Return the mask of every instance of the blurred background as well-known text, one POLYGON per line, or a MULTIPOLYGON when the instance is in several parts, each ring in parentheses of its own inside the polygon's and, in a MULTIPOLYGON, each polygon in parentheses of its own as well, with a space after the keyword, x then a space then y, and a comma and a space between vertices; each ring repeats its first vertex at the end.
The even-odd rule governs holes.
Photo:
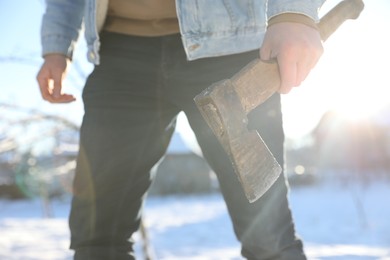
MULTIPOLYGON (((292 210, 296 218, 298 232, 306 242, 308 255, 312 259, 390 259, 390 211, 388 207, 390 198, 390 82, 389 72, 390 50, 390 2, 386 0, 365 0, 365 9, 357 21, 347 21, 324 45, 325 53, 316 67, 302 85, 283 97, 284 122, 286 137, 286 173, 290 182, 292 210)), ((93 68, 86 60, 86 50, 84 39, 80 39, 65 85, 65 91, 76 95, 77 101, 67 105, 53 105, 42 101, 35 78, 42 62, 39 37, 41 17, 45 7, 44 0, 0 0, 0 232, 7 235, 0 237, 0 259, 69 259, 67 221, 78 140, 78 132, 83 112, 81 93, 84 81, 93 68), (31 239, 38 231, 43 232, 41 239, 31 239)), ((166 156, 156 171, 156 178, 145 209, 145 225, 149 237, 140 235, 138 239, 143 242, 148 241, 158 259, 240 259, 238 245, 232 233, 226 210, 218 192, 218 185, 212 172, 204 161, 184 114, 180 114, 178 126, 166 156), (220 239, 212 239, 208 231, 212 226, 223 234, 220 239), (163 224, 153 216, 164 213, 169 221, 163 224), (173 245, 167 243, 163 238, 168 232, 173 238, 173 245), (178 215, 179 209, 186 209, 187 215, 178 215)), ((340 1, 328 0, 321 10, 322 15, 340 1)))

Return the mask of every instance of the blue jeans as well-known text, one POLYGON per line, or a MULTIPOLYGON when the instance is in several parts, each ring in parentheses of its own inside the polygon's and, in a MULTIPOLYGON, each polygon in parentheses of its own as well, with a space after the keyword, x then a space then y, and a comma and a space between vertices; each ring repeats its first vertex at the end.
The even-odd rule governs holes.
MULTIPOLYGON (((285 259, 292 260, 305 259, 301 241, 296 237, 292 218, 287 199, 288 188, 283 174, 265 195, 254 203, 250 204, 247 200, 227 156, 198 111, 193 101, 194 96, 213 83, 231 76, 246 64, 258 56, 258 51, 228 56, 187 61, 179 35, 145 38, 105 32, 101 36, 101 65, 97 66, 87 80, 83 93, 85 113, 80 133, 80 149, 74 185, 74 193, 70 217, 71 239, 71 248, 75 250, 75 259, 99 259, 110 260, 133 259, 131 236, 139 227, 142 206, 146 193, 152 182, 150 170, 165 153, 175 127, 176 117, 180 111, 184 111, 196 136, 205 158, 215 172, 232 221, 235 233, 242 246, 242 255, 248 259, 285 259)), ((275 95, 249 114, 249 127, 257 129, 281 165, 283 165, 283 135, 280 96, 275 95)))

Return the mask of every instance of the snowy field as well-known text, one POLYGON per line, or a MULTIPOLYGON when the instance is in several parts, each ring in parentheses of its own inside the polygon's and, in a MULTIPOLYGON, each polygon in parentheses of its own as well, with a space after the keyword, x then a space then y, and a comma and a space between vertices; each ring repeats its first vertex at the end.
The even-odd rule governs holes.
MULTIPOLYGON (((297 227, 297 231, 304 241, 308 259, 341 260, 374 260, 390 260, 390 183, 379 183, 362 186, 356 183, 352 185, 328 184, 292 188, 290 195, 291 204, 297 227)), ((149 198, 146 207, 146 225, 156 259, 221 260, 242 259, 239 254, 239 245, 233 235, 223 201, 217 193, 203 196, 174 196, 149 198)), ((53 218, 43 218, 42 202, 38 200, 26 201, 16 201, 0 200, 0 259, 11 260, 71 260, 71 253, 68 249, 68 241, 67 216, 69 208, 69 200, 52 202, 53 218)), ((142 259, 141 243, 138 243, 136 249, 140 259, 142 259)))

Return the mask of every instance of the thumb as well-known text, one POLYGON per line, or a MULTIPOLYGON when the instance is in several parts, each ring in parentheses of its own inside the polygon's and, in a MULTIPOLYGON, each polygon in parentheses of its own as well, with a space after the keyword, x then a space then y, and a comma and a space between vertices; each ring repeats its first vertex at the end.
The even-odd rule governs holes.
POLYGON ((267 61, 271 59, 272 58, 271 56, 271 52, 270 48, 266 48, 268 47, 263 45, 260 50, 260 59, 264 61, 267 61))

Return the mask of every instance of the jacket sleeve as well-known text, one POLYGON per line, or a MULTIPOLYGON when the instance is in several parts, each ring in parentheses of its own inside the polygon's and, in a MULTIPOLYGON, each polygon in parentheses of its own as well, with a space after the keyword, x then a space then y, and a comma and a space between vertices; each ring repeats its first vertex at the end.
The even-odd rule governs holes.
POLYGON ((267 19, 269 20, 278 15, 288 13, 302 14, 312 19, 317 23, 319 19, 318 13, 320 8, 325 1, 326 0, 267 0, 267 19))
POLYGON ((42 55, 44 56, 51 53, 59 53, 71 58, 72 58, 74 48, 79 36, 82 24, 84 14, 85 0, 46 0, 46 9, 42 18, 41 33, 42 55))

